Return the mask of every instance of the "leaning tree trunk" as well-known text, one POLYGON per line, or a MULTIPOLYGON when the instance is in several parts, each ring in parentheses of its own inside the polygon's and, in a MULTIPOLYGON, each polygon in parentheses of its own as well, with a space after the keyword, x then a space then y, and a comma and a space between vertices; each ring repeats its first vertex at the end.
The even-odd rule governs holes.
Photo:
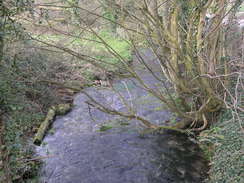
POLYGON ((170 4, 164 4, 162 16, 162 20, 159 20, 159 5, 157 0, 153 0, 151 9, 143 8, 143 15, 145 15, 145 19, 151 22, 144 25, 148 32, 154 31, 153 35, 155 44, 151 44, 153 50, 161 50, 162 53, 169 48, 169 53, 164 65, 165 73, 175 88, 176 96, 170 104, 169 107, 181 117, 185 119, 180 127, 184 127, 188 125, 192 122, 197 126, 206 127, 206 123, 210 120, 212 114, 220 109, 223 105, 221 97, 224 88, 222 87, 217 79, 212 79, 212 77, 227 73, 217 69, 221 64, 221 58, 223 55, 223 26, 222 21, 226 12, 225 4, 230 1, 224 0, 210 0, 206 1, 176 0, 170 2, 170 4), (206 22, 206 16, 209 12, 214 15, 210 22, 206 22), (159 45, 159 47, 155 47, 154 45, 159 45))

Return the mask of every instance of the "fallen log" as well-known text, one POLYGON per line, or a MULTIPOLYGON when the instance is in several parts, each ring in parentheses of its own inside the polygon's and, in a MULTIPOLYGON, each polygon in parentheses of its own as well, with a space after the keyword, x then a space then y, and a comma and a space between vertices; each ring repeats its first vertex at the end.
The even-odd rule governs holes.
POLYGON ((49 109, 45 119, 41 124, 33 140, 33 143, 36 145, 40 145, 49 127, 51 126, 56 115, 64 115, 71 110, 72 105, 70 104, 58 104, 60 105, 50 107, 50 109, 49 109))

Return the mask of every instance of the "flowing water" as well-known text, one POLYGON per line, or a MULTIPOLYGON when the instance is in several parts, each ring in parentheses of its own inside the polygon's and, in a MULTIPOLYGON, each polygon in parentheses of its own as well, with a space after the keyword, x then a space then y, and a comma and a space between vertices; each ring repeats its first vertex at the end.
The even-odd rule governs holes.
MULTIPOLYGON (((198 146, 186 136, 173 132, 166 132, 162 134, 153 134, 144 132, 142 127, 138 121, 125 119, 121 117, 108 115, 96 109, 88 104, 89 100, 84 94, 80 93, 74 98, 74 106, 71 112, 64 116, 59 117, 54 121, 52 132, 46 136, 42 145, 36 148, 39 155, 45 156, 44 163, 41 173, 42 182, 49 183, 180 183, 182 182, 197 183, 201 182, 207 171, 207 163, 204 159, 198 146)), ((137 114, 157 124, 166 124, 173 115, 165 108, 164 104, 141 88, 139 83, 133 79, 123 79, 113 82, 114 89, 127 99, 128 105, 135 108, 137 114)), ((96 87, 86 88, 86 92, 93 97, 99 102, 109 107, 125 112, 127 109, 116 92, 108 88, 96 87)), ((155 79, 152 75, 141 68, 138 73, 151 88, 162 88, 161 83, 155 79)), ((153 57, 152 53, 145 49, 143 57, 149 62, 153 57)), ((160 78, 160 73, 155 71, 160 78)), ((157 66, 153 69, 160 69, 157 66)))

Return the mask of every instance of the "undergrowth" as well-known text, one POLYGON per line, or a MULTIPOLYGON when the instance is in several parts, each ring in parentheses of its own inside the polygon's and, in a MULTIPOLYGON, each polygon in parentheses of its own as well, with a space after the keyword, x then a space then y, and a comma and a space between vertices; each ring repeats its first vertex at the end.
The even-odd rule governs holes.
POLYGON ((33 179, 37 175, 37 171, 40 164, 39 160, 32 160, 34 151, 32 146, 29 141, 30 139, 45 116, 45 113, 50 106, 61 102, 55 93, 54 89, 37 81, 37 80, 50 78, 52 74, 51 69, 47 64, 52 64, 45 60, 45 55, 28 51, 28 54, 22 50, 18 54, 13 57, 9 55, 5 56, 4 61, 1 65, 0 78, 0 104, 1 109, 4 113, 3 120, 5 128, 4 134, 5 146, 7 154, 9 160, 8 164, 11 177, 13 182, 28 182, 29 178, 33 179))
MULTIPOLYGON (((34 148, 32 145, 31 139, 38 128, 41 122, 44 118, 47 111, 50 106, 66 102, 59 93, 59 87, 41 82, 43 80, 55 80, 60 82, 64 82, 73 79, 82 84, 82 78, 78 75, 78 71, 72 68, 72 62, 66 64, 64 59, 60 59, 59 55, 35 49, 33 43, 27 44, 22 44, 12 45, 11 49, 7 49, 5 56, 0 68, 0 110, 4 112, 3 119, 5 130, 3 135, 8 159, 9 170, 12 181, 22 183, 31 181, 33 183, 34 179, 37 175, 40 164, 40 160, 34 154, 34 148), (72 72, 77 74, 75 79, 70 73, 72 72)), ((0 182, 5 181, 0 179, 0 182)))
POLYGON ((221 116, 217 123, 213 125, 210 129, 203 132, 200 137, 200 141, 202 145, 204 151, 206 155, 210 162, 209 179, 205 182, 212 183, 239 183, 244 182, 244 166, 243 168, 244 160, 244 155, 243 157, 244 149, 244 134, 241 128, 244 124, 244 114, 239 114, 239 116, 242 120, 242 124, 236 119, 232 117, 231 111, 224 111, 221 116))

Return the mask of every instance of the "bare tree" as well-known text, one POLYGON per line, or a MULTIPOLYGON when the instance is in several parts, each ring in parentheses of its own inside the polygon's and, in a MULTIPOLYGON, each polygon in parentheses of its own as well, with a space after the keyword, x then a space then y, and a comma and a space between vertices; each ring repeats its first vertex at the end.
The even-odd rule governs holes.
MULTIPOLYGON (((124 30, 132 47, 137 56, 139 61, 155 79, 161 82, 165 92, 163 93, 157 89, 150 88, 143 80, 137 72, 135 68, 131 67, 130 63, 118 54, 114 48, 110 45, 99 35, 98 30, 91 24, 87 24, 83 17, 79 17, 80 22, 79 26, 74 25, 75 29, 82 30, 80 35, 78 36, 69 31, 61 30, 54 25, 47 22, 45 26, 53 29, 56 33, 83 40, 87 40, 84 33, 93 34, 97 39, 91 40, 100 43, 106 48, 108 53, 119 60, 119 64, 115 64, 114 67, 122 68, 139 82, 141 86, 148 92, 163 102, 183 120, 170 127, 160 127, 168 129, 183 129, 191 126, 195 130, 201 130, 205 129, 219 111, 225 107, 225 103, 226 95, 229 95, 226 89, 230 87, 230 78, 236 77, 239 73, 231 70, 231 60, 225 48, 225 35, 226 26, 223 20, 236 7, 241 3, 239 1, 223 0, 203 0, 199 1, 191 0, 170 0, 160 1, 156 0, 146 1, 137 0, 133 2, 132 10, 127 7, 120 1, 113 1, 113 8, 117 8, 124 16, 122 21, 116 21, 94 11, 84 8, 81 4, 57 5, 61 8, 75 8, 79 12, 86 12, 88 16, 95 16, 97 21, 106 20, 124 30), (152 51, 156 59, 149 63, 144 60, 140 52, 141 42, 145 42, 146 47, 152 51), (160 71, 167 78, 159 77, 150 65, 156 64, 161 68, 160 71), (174 94, 172 94, 172 89, 168 88, 167 82, 170 82, 174 89, 174 94), (209 20, 207 15, 211 15, 209 20)), ((34 38, 38 41, 48 46, 54 47, 72 55, 106 71, 109 63, 86 54, 77 52, 76 50, 47 42, 34 38)), ((140 120, 144 125, 150 128, 158 128, 158 127, 135 113, 129 109, 124 113, 107 107, 95 101, 89 94, 85 93, 92 101, 94 106, 108 113, 136 119, 140 120)), ((107 8, 110 4, 105 4, 107 8)), ((72 25, 72 21, 68 24, 72 25)))

